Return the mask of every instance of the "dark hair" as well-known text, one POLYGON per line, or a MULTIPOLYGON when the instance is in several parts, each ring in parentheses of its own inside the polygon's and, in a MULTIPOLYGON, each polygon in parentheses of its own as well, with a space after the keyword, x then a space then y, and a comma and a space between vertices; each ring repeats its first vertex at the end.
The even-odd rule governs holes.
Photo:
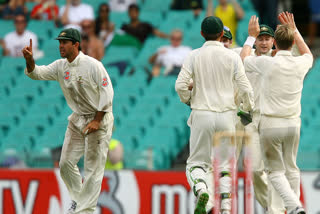
POLYGON ((73 45, 77 42, 79 43, 78 50, 81 51, 81 49, 80 42, 73 40, 69 40, 71 41, 73 45))
POLYGON ((130 10, 134 9, 138 11, 140 11, 140 9, 138 5, 133 3, 134 4, 130 4, 128 8, 128 10, 130 10))
POLYGON ((209 34, 203 33, 203 35, 206 41, 211 41, 209 40, 213 41, 217 40, 221 35, 222 32, 215 34, 209 34))
POLYGON ((16 21, 16 17, 21 16, 23 16, 26 23, 28 22, 28 21, 27 17, 24 13, 20 12, 16 14, 15 13, 14 20, 15 21, 16 21))
MULTIPOLYGON (((99 10, 97 11, 99 11, 98 15, 95 20, 95 33, 98 37, 101 30, 101 26, 104 20, 101 20, 100 13, 101 8, 105 6, 107 6, 107 7, 110 13, 110 8, 108 4, 107 3, 103 3, 99 5, 99 10)), ((109 22, 109 16, 107 21, 109 22)))
POLYGON ((102 8, 103 7, 107 7, 108 8, 108 12, 110 12, 110 8, 109 4, 105 3, 101 3, 99 6, 98 10, 99 14, 102 8))

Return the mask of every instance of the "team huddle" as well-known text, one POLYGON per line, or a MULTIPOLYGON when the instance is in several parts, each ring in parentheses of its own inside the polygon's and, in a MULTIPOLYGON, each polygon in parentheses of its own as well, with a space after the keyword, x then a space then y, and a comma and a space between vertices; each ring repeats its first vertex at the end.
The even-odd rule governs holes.
MULTIPOLYGON (((296 164, 296 160, 300 136, 301 95, 304 77, 312 66, 313 60, 312 54, 296 27, 292 13, 284 12, 278 15, 280 23, 275 31, 267 25, 259 24, 259 20, 256 16, 252 16, 249 22, 248 31, 249 36, 242 48, 230 49, 232 42, 232 35, 219 18, 211 16, 205 18, 201 25, 201 35, 207 40, 202 47, 192 51, 185 60, 177 79, 175 88, 182 102, 189 105, 192 110, 188 122, 190 129, 190 153, 187 161, 186 174, 189 183, 196 197, 195 214, 203 214, 210 213, 213 208, 213 189, 212 166, 213 154, 212 141, 215 133, 243 131, 251 136, 252 173, 255 197, 268 214, 302 214, 306 213, 299 199, 300 195, 300 172, 296 164)), ((229 157, 230 138, 222 138, 220 145, 220 154, 221 160, 219 164, 221 204, 219 208, 222 214, 231 214, 231 183, 229 157)), ((244 139, 237 139, 235 152, 231 155, 238 160, 244 139)))

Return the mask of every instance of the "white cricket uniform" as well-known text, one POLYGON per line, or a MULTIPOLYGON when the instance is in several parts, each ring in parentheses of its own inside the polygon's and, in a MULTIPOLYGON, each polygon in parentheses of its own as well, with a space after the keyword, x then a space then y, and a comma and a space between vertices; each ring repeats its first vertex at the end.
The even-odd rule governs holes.
POLYGON ((60 162, 60 174, 66 185, 72 200, 77 201, 77 206, 76 213, 93 213, 95 209, 100 192, 104 169, 107 157, 108 145, 111 138, 113 124, 112 103, 114 94, 112 84, 108 75, 102 63, 80 52, 78 56, 70 63, 65 59, 59 59, 47 66, 36 66, 32 73, 25 72, 29 77, 35 80, 53 80, 58 81, 63 92, 66 100, 73 113, 68 117, 69 123, 66 132, 60 162), (98 130, 87 135, 82 133, 87 124, 92 121, 97 111, 106 112, 98 130), (84 179, 83 183, 77 164, 79 160, 84 154, 84 179))
MULTIPOLYGON (((244 127, 241 122, 239 117, 236 124, 236 131, 244 131, 250 133, 251 139, 251 146, 250 144, 251 152, 251 159, 253 175, 253 183, 254 187, 255 197, 264 209, 268 208, 269 214, 274 214, 272 213, 280 214, 285 212, 283 203, 280 197, 277 193, 272 187, 268 188, 268 181, 267 176, 264 170, 264 165, 261 152, 261 148, 258 129, 260 121, 260 101, 261 79, 259 73, 251 72, 246 70, 246 74, 252 86, 254 92, 254 96, 255 106, 253 113, 253 122, 244 127)), ((243 146, 244 140, 243 138, 237 138, 237 160, 238 160, 243 146)), ((232 50, 239 54, 243 48, 236 48, 232 50)), ((250 55, 253 56, 258 57, 255 52, 255 49, 252 49, 250 55)), ((270 57, 273 50, 271 50, 265 55, 270 57)))
MULTIPOLYGON (((212 189, 213 191, 212 178, 212 140, 215 132, 225 131, 230 132, 235 132, 235 120, 236 106, 234 100, 234 81, 238 86, 244 106, 244 110, 250 110, 254 107, 253 93, 252 88, 245 74, 243 65, 240 57, 231 50, 224 48, 223 44, 217 41, 208 41, 200 48, 193 50, 185 60, 176 82, 176 90, 180 98, 183 103, 190 103, 192 110, 188 122, 191 130, 190 139, 190 153, 187 162, 187 166, 186 173, 189 184, 196 193, 201 189, 208 189, 210 197, 209 201, 207 205, 207 210, 211 209, 213 204, 212 189), (193 81, 193 90, 189 92, 188 87, 191 80, 193 81)), ((228 152, 226 150, 230 144, 230 139, 223 139, 221 143, 221 165, 225 167, 220 167, 220 171, 230 171, 230 167, 228 163, 228 152)))
POLYGON ((259 129, 260 135, 260 139, 265 166, 270 180, 273 186, 280 195, 288 211, 292 210, 298 206, 302 206, 299 200, 300 193, 299 191, 300 185, 300 173, 296 163, 296 157, 299 143, 301 120, 300 122, 301 105, 300 103, 304 77, 312 66, 313 60, 312 56, 308 54, 300 56, 294 57, 290 51, 279 51, 273 58, 264 56, 256 57, 249 56, 245 58, 244 63, 246 71, 253 71, 258 72, 261 76, 261 85, 260 110, 261 116, 259 129))

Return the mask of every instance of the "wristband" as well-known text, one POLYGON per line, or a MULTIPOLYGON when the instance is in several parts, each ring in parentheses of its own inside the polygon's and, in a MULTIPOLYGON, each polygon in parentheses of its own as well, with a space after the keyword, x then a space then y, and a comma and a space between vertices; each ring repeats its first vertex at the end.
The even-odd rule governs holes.
POLYGON ((249 36, 244 44, 245 45, 247 45, 251 47, 252 48, 255 42, 256 38, 251 36, 249 36))

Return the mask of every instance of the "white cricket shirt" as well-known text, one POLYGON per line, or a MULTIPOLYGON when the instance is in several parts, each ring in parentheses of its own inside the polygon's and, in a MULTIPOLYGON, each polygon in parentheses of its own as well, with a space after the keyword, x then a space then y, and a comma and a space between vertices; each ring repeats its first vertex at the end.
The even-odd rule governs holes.
MULTIPOLYGON (((261 81, 261 77, 259 73, 251 71, 247 71, 245 67, 245 69, 247 78, 249 80, 254 92, 254 100, 255 104, 254 111, 256 112, 260 112, 260 99, 261 81)), ((257 50, 253 49, 252 48, 250 55, 251 56, 253 56, 258 57, 255 52, 257 50)), ((242 48, 237 48, 235 49, 231 49, 240 55, 242 48)), ((271 57, 272 51, 272 49, 269 49, 271 50, 267 53, 263 55, 271 57)))
POLYGON ((95 114, 97 111, 112 112, 112 105, 114 92, 110 78, 102 63, 95 59, 80 52, 79 55, 70 63, 65 59, 59 59, 46 66, 36 66, 34 70, 30 73, 25 70, 26 75, 35 80, 53 80, 58 81, 68 104, 72 111, 80 115, 95 114))
POLYGON ((277 53, 274 57, 262 56, 258 57, 250 56, 246 57, 244 61, 244 65, 247 72, 254 71, 259 73, 261 77, 260 111, 262 115, 274 117, 291 118, 296 118, 300 116, 301 110, 301 105, 300 103, 304 77, 312 66, 313 58, 310 54, 305 54, 301 56, 293 56, 291 52, 282 50, 277 52, 277 53))
POLYGON ((240 56, 231 50, 225 48, 222 43, 215 41, 208 41, 200 48, 193 50, 185 60, 176 82, 176 90, 182 102, 185 103, 190 102, 192 109, 201 110, 207 110, 217 112, 222 112, 236 109, 234 98, 234 81, 239 89, 239 96, 243 102, 245 111, 251 110, 254 106, 253 91, 248 79, 247 79, 240 56), (191 79, 193 80, 193 90, 189 92, 188 87, 191 79))

